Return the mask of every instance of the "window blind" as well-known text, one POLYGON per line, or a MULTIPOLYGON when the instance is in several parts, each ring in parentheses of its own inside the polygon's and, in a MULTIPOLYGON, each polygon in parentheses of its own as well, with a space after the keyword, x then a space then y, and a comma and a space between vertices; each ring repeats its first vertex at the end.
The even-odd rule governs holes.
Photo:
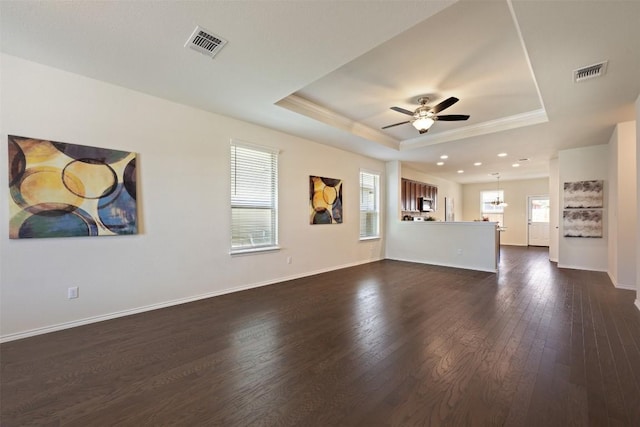
POLYGON ((380 213, 379 190, 379 175, 360 171, 360 239, 366 238, 379 237, 379 223, 380 213))
POLYGON ((277 199, 278 153, 272 149, 231 141, 231 234, 232 238, 231 247, 231 253, 251 250, 268 249, 276 247, 278 243, 277 216, 277 199))

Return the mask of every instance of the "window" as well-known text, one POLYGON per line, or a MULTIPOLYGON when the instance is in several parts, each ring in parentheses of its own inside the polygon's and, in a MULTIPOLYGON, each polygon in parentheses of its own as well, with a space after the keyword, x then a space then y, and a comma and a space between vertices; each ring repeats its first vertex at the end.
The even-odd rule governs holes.
POLYGON ((231 231, 232 238, 231 247, 231 253, 237 253, 273 249, 277 248, 278 240, 277 217, 277 194, 278 154, 275 150, 232 141, 231 148, 231 231))
POLYGON ((481 213, 483 218, 488 218, 489 221, 498 222, 500 228, 504 226, 503 220, 504 212, 504 206, 495 203, 498 200, 504 202, 504 194, 502 190, 498 190, 494 191, 481 191, 481 213))
POLYGON ((361 171, 360 174, 360 239, 378 238, 380 234, 379 228, 380 218, 379 183, 379 174, 369 173, 361 171))
POLYGON ((531 198, 530 203, 530 221, 533 222, 546 223, 550 222, 550 203, 548 198, 531 198))

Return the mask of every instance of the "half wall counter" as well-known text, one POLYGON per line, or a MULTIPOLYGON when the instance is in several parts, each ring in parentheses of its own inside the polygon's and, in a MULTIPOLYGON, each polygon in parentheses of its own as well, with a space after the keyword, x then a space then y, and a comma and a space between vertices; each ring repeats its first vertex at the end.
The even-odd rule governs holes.
POLYGON ((484 221, 474 222, 409 221, 394 221, 389 225, 394 228, 393 232, 387 233, 386 246, 386 258, 397 260, 453 267, 490 272, 497 272, 499 257, 500 239, 497 223, 484 221))

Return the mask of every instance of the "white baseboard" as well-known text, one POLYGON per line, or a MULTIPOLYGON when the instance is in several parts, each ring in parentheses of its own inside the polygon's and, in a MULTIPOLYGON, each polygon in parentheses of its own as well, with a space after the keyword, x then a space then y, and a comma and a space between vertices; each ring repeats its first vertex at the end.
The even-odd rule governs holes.
POLYGON ((617 288, 617 279, 615 275, 610 271, 607 271, 607 273, 611 282, 613 285, 613 286, 617 288))
POLYGON ((7 342, 71 328, 126 316, 183 304, 227 294, 270 285, 314 275, 382 260, 382 258, 368 260, 355 262, 293 275, 271 280, 207 293, 144 306, 105 314, 57 324, 4 335, 0 337, 0 343, 7 342))
POLYGON ((468 270, 480 271, 492 273, 496 273, 498 269, 493 269, 482 267, 477 267, 466 265, 460 265, 449 263, 440 263, 431 261, 427 262, 423 260, 419 260, 399 258, 386 258, 390 260, 417 263, 421 264, 434 265, 446 267, 456 268, 468 270))
POLYGON ((583 266, 570 265, 562 264, 558 263, 558 268, 572 269, 590 271, 600 272, 604 272, 608 273, 607 270, 603 269, 596 269, 583 266))
POLYGON ((609 271, 608 270, 608 275, 614 287, 618 289, 629 290, 635 291, 636 290, 636 286, 635 285, 631 285, 620 283, 618 281, 614 274, 609 271))

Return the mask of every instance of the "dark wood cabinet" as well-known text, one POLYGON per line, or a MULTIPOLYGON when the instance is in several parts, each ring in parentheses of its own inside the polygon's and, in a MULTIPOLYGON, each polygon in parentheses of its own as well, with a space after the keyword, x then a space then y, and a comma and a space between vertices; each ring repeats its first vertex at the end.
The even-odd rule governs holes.
POLYGON ((401 183, 401 210, 407 212, 418 212, 419 207, 418 202, 418 198, 431 198, 433 201, 433 210, 437 210, 437 187, 430 184, 424 183, 402 178, 401 183))

